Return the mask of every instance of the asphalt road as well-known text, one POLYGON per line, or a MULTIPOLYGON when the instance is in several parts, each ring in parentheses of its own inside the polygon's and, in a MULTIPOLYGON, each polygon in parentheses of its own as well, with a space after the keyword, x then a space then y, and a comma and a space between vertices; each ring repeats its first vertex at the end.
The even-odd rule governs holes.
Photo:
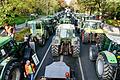
POLYGON ((83 73, 84 73, 85 80, 98 80, 98 79, 95 69, 95 62, 91 62, 89 59, 89 50, 90 44, 82 44, 81 42, 81 54, 80 52, 81 61, 83 69, 83 73))
MULTIPOLYGON (((90 61, 88 56, 89 52, 89 46, 91 45, 83 44, 81 42, 80 48, 81 46, 80 56, 82 68, 80 68, 80 65, 79 58, 74 58, 70 56, 63 56, 63 60, 66 64, 70 66, 70 67, 74 72, 76 80, 84 80, 82 79, 87 80, 98 80, 98 78, 95 71, 95 63, 90 61), (81 73, 83 70, 83 74, 81 73)), ((50 46, 52 39, 53 36, 52 35, 48 41, 47 39, 46 45, 43 47, 37 47, 37 54, 40 61, 40 64, 36 67, 38 68, 39 66, 38 74, 36 76, 36 80, 38 80, 43 76, 44 76, 45 71, 45 67, 55 61, 60 61, 60 57, 52 57, 50 50, 50 46), (41 61, 43 61, 43 62, 41 66, 40 67, 41 61), (44 61, 43 59, 44 55, 45 56, 44 61)))

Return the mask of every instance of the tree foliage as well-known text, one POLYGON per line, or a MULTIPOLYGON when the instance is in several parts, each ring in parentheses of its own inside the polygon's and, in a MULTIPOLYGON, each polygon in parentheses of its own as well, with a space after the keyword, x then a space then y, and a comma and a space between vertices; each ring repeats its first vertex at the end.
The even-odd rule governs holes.
POLYGON ((14 22, 14 17, 19 16, 27 16, 33 13, 41 14, 43 15, 52 14, 58 10, 59 10, 60 6, 58 1, 56 0, 1 0, 0 3, 0 22, 8 21, 10 22, 14 22))

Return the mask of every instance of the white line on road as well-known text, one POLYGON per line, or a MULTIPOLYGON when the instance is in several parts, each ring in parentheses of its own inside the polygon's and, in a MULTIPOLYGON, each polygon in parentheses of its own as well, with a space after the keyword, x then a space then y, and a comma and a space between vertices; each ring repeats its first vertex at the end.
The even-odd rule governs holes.
POLYGON ((60 61, 63 62, 63 57, 65 56, 61 55, 60 57, 60 61))
POLYGON ((85 80, 83 70, 80 57, 78 57, 79 64, 82 77, 82 80, 85 80))
POLYGON ((50 44, 42 60, 34 76, 34 80, 35 79, 43 63, 46 57, 49 50, 51 46, 51 44, 50 44))

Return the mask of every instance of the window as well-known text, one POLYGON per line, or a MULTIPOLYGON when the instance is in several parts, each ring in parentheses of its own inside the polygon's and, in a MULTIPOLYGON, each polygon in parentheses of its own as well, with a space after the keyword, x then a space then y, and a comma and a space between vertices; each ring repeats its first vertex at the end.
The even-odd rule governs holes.
POLYGON ((41 27, 40 23, 37 23, 36 25, 36 29, 41 29, 41 27))

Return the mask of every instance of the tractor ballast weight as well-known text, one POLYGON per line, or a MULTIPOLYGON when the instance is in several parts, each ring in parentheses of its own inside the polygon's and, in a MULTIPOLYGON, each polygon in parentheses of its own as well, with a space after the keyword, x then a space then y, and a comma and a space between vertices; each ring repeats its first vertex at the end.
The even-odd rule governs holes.
POLYGON ((51 49, 53 56, 59 56, 61 54, 67 55, 70 54, 75 57, 76 55, 76 58, 79 54, 80 50, 80 45, 79 38, 75 36, 75 29, 74 25, 70 24, 62 24, 58 25, 56 30, 56 34, 53 38, 52 43, 52 49, 51 49))

